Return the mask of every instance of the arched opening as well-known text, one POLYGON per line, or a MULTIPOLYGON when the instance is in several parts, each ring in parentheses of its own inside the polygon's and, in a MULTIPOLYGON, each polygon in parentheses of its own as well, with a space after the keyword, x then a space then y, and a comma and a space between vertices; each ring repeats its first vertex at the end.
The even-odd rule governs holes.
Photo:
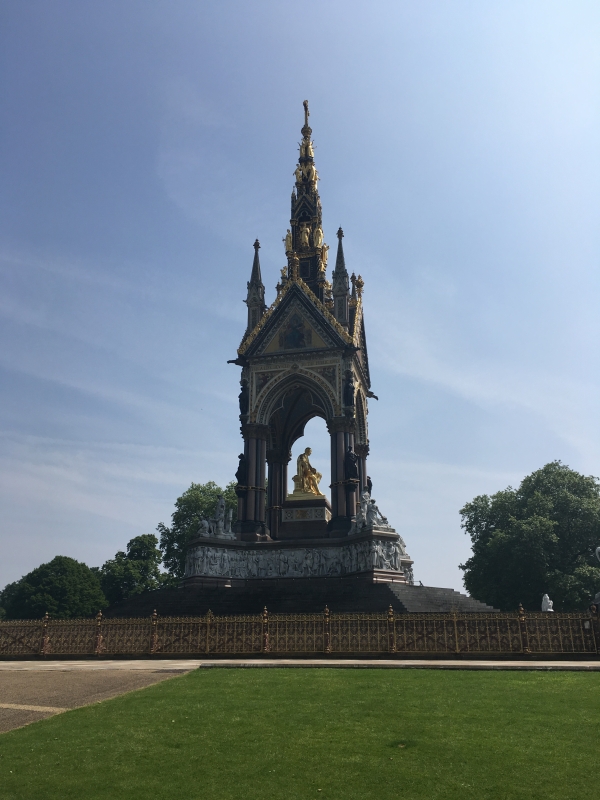
POLYGON ((292 445, 292 457, 289 465, 288 476, 287 495, 291 494, 295 488, 292 479, 296 472, 297 458, 307 447, 311 447, 310 463, 323 476, 319 485, 322 494, 329 497, 330 472, 331 472, 330 459, 331 447, 329 434, 324 420, 319 417, 313 417, 305 425, 303 434, 292 445))

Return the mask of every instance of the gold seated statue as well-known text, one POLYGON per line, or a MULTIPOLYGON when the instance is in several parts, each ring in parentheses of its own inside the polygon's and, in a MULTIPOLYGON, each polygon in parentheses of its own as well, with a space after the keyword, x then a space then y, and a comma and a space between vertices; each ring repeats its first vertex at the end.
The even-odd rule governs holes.
POLYGON ((310 499, 324 496, 319 489, 319 483, 323 476, 310 464, 309 457, 311 454, 311 448, 307 447, 303 453, 298 456, 297 463, 297 474, 293 477, 294 487, 294 491, 289 497, 293 499, 310 499))

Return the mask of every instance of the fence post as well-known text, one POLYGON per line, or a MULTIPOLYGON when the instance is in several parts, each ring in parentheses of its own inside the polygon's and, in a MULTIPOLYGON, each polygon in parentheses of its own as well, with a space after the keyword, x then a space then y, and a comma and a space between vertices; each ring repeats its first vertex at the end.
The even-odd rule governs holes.
POLYGON ((101 611, 99 611, 96 618, 96 630, 95 643, 94 654, 97 656, 101 655, 103 648, 103 638, 101 630, 102 620, 103 616, 101 611))
POLYGON ((212 611, 209 609, 206 614, 206 634, 205 651, 208 655, 210 651, 210 626, 213 616, 212 611))
POLYGON ((330 630, 330 612, 327 605, 324 610, 324 649, 326 653, 331 653, 330 630))
POLYGON ((155 608, 151 617, 151 627, 150 650, 150 654, 153 655, 157 652, 158 648, 157 620, 158 617, 156 609, 155 608))
POLYGON ((47 611, 42 620, 42 634, 40 651, 40 655, 45 656, 50 652, 48 630, 49 615, 47 611))
POLYGON ((455 653, 458 654, 460 653, 457 624, 457 614, 456 610, 453 610, 453 620, 455 640, 455 653))
POLYGON ((525 611, 521 603, 519 604, 518 615, 519 623, 521 640, 522 646, 522 652, 527 655, 531 654, 528 641, 528 636, 526 620, 525 611))
POLYGON ((392 605, 390 603, 388 610, 387 620, 388 628, 388 640, 389 652, 394 653, 396 652, 395 634, 395 628, 394 613, 392 605))
POLYGON ((600 654, 600 610, 598 606, 592 605, 591 609, 590 618, 591 629, 595 647, 597 654, 600 654))
POLYGON ((269 617, 267 608, 265 605, 262 615, 262 636, 263 652, 267 653, 270 651, 269 634, 269 617))

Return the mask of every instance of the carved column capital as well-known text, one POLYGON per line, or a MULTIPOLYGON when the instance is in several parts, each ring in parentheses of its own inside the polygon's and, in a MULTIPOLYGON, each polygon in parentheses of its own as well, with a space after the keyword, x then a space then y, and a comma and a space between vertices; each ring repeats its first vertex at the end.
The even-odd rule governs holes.
POLYGON ((245 439, 250 438, 254 438, 266 441, 268 440, 269 432, 269 428, 267 425, 263 425, 252 423, 242 423, 242 434, 245 439))
POLYGON ((267 464, 275 463, 286 464, 290 462, 291 458, 291 453, 285 449, 281 449, 273 448, 271 449, 267 449, 266 454, 267 464))
POLYGON ((362 458, 366 458, 369 454, 370 448, 368 443, 364 444, 354 444, 354 451, 358 456, 362 458))
POLYGON ((356 429, 356 423, 354 418, 344 417, 333 417, 327 421, 327 427, 330 434, 340 432, 355 433, 356 429))

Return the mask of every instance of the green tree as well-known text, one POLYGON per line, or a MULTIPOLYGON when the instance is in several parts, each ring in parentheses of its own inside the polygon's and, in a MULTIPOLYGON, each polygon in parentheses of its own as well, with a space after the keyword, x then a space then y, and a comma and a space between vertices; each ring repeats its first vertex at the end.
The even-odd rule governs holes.
POLYGON ((515 610, 521 602, 528 610, 539 610, 543 594, 548 593, 554 602, 556 610, 566 611, 584 608, 600 587, 600 569, 595 565, 594 552, 600 541, 600 485, 596 478, 583 476, 556 460, 526 477, 517 490, 510 487, 491 496, 480 495, 461 509, 462 525, 472 542, 472 557, 459 567, 464 571, 464 585, 472 597, 506 611, 515 610))
POLYGON ((145 534, 131 539, 127 545, 127 552, 119 551, 114 558, 106 561, 99 571, 100 583, 105 596, 110 604, 122 601, 136 594, 160 588, 163 582, 160 567, 162 556, 161 552, 158 548, 158 538, 152 534, 145 534))
POLYGON ((204 484, 192 484, 176 501, 170 528, 161 522, 156 528, 160 536, 160 545, 163 555, 163 562, 171 578, 171 582, 175 582, 184 575, 186 549, 189 541, 198 531, 199 525, 202 518, 208 519, 213 516, 219 495, 223 495, 226 503, 226 510, 232 509, 234 523, 237 517, 237 497, 235 493, 236 481, 231 481, 223 491, 216 483, 210 481, 204 484))
POLYGON ((98 575, 85 564, 64 556, 56 556, 52 561, 41 565, 16 582, 7 585, 0 594, 0 604, 5 610, 7 619, 41 618, 47 611, 54 618, 70 618, 87 617, 95 614, 108 604, 102 591, 98 575))

